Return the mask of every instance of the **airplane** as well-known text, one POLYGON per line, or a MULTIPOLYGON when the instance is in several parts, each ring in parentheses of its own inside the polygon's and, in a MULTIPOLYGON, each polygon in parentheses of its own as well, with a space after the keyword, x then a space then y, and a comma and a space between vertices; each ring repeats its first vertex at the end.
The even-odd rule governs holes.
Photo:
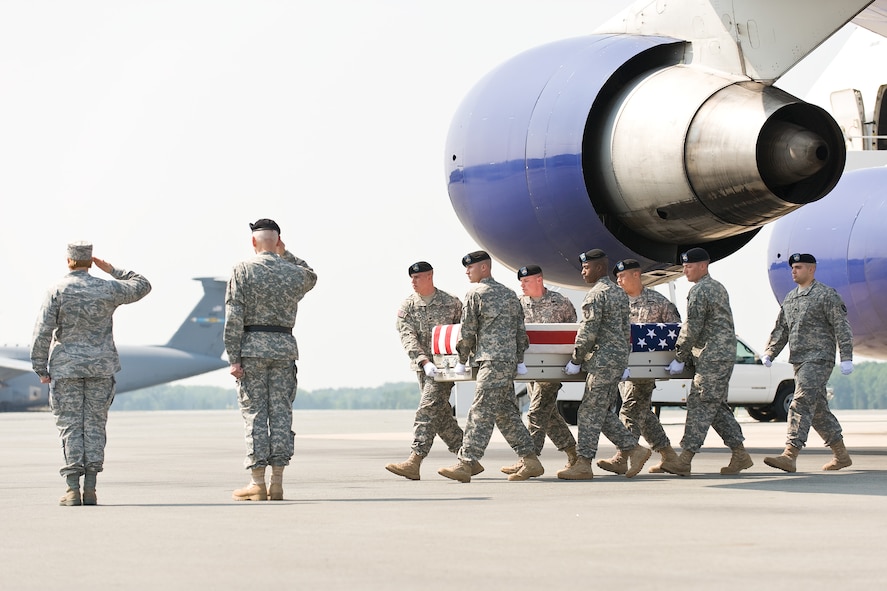
MULTIPOLYGON (((226 281, 218 278, 194 278, 202 283, 204 295, 167 343, 155 346, 117 346, 122 368, 115 376, 117 394, 149 387, 209 372, 226 366, 227 362, 221 358, 223 352, 224 304, 226 281)), ((48 405, 49 385, 41 383, 31 367, 29 347, 2 346, 0 350, 0 411, 22 410, 48 405)))
MULTIPOLYGON (((641 263, 646 285, 662 284, 681 276, 680 253, 694 246, 704 247, 716 262, 743 248, 767 223, 774 222, 769 274, 778 301, 793 286, 784 259, 794 251, 820 251, 817 277, 836 286, 846 299, 860 354, 887 356, 887 325, 882 300, 887 274, 884 241, 876 233, 887 215, 882 192, 887 169, 845 173, 848 150, 845 130, 826 109, 806 102, 774 86, 782 75, 849 22, 887 36, 887 0, 783 0, 779 2, 696 0, 651 1, 640 0, 587 36, 554 42, 516 55, 482 78, 466 96, 453 117, 445 146, 445 175, 450 201, 461 223, 476 242, 507 267, 515 270, 530 259, 544 268, 547 281, 566 288, 587 289, 580 277, 578 254, 593 246, 605 250, 612 260, 635 258, 641 263)), ((874 136, 885 136, 887 115, 874 127, 874 136)), ((876 113, 887 110, 879 98, 876 113)))

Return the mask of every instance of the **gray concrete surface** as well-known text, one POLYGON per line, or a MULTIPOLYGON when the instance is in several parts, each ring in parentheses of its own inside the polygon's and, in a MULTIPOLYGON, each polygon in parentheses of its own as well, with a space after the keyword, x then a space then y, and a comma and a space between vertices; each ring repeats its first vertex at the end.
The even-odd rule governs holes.
MULTIPOLYGON (((884 588, 883 556, 887 533, 887 411, 838 411, 855 465, 838 473, 819 470, 831 455, 815 433, 799 459, 799 472, 791 476, 766 467, 761 459, 783 449, 785 423, 757 424, 739 411, 755 467, 734 478, 717 474, 730 455, 713 432, 695 461, 692 478, 643 473, 631 480, 598 471, 593 482, 560 482, 554 474, 563 466, 563 455, 548 447, 541 457, 547 474, 528 482, 508 482, 498 467, 514 462, 514 455, 496 431, 483 463, 487 470, 467 485, 449 481, 435 472, 454 460, 439 440, 423 466, 422 481, 407 481, 384 471, 384 464, 408 457, 412 411, 297 411, 296 456, 285 477, 285 502, 243 503, 231 501, 231 490, 245 484, 241 420, 236 410, 196 412, 113 412, 110 416, 106 468, 99 478, 98 507, 59 507, 61 453, 52 417, 47 413, 0 413, 0 589, 135 589, 543 589, 570 588, 659 589, 861 589, 884 588)), ((677 444, 683 429, 683 412, 676 409, 662 413, 668 434, 677 444)), ((609 457, 615 448, 603 438, 599 457, 609 457)))

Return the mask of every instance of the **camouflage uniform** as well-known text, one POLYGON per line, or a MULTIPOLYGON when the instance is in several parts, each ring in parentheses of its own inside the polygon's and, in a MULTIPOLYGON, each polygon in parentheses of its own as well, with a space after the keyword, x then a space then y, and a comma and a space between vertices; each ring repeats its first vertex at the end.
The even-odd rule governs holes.
MULTIPOLYGON (((658 418, 651 409, 652 393, 657 382, 653 379, 635 379, 619 383, 619 387, 623 402, 619 416, 623 422, 635 436, 643 436, 650 444, 653 450, 657 451, 670 446, 671 444, 658 418)), ((634 297, 629 296, 630 320, 634 323, 675 323, 681 320, 679 312, 673 303, 657 291, 644 287, 640 294, 634 297)))
MULTIPOLYGON (((533 439, 536 455, 540 454, 544 445, 546 433, 560 451, 576 445, 576 441, 569 427, 557 409, 556 401, 561 382, 534 382, 527 383, 527 390, 530 397, 530 404, 528 414, 529 431, 533 439)), ((541 298, 535 298, 525 295, 519 298, 524 311, 525 322, 536 323, 576 323, 576 311, 569 299, 557 292, 545 289, 541 298)))
POLYGON ((459 299, 436 288, 427 304, 421 295, 414 293, 403 302, 398 311, 396 325, 403 348, 409 357, 411 369, 416 371, 421 394, 421 399, 414 419, 414 438, 411 448, 418 456, 427 456, 432 446, 435 435, 439 435, 451 452, 456 453, 462 445, 463 432, 453 414, 449 399, 453 384, 448 382, 436 382, 433 378, 427 377, 420 365, 424 360, 433 361, 428 350, 432 340, 432 333, 435 325, 459 324, 463 305, 459 299))
POLYGON ((294 451, 294 433, 292 429, 292 406, 296 396, 298 348, 296 340, 291 331, 295 323, 299 301, 316 285, 317 275, 307 263, 286 251, 282 256, 269 252, 261 252, 254 257, 235 266, 227 286, 224 342, 230 364, 241 364, 243 376, 237 380, 239 406, 244 420, 247 455, 243 465, 249 469, 288 465, 294 451))
POLYGON ((625 292, 605 276, 595 283, 586 295, 581 306, 582 316, 577 333, 572 362, 581 366, 587 373, 585 390, 577 413, 578 435, 577 455, 589 459, 595 458, 601 432, 622 451, 634 449, 638 444, 638 438, 625 427, 611 408, 618 394, 617 386, 628 364, 631 347, 630 342, 629 301, 625 292))
POLYGON ((727 403, 728 389, 736 358, 736 339, 732 313, 727 292, 723 285, 706 274, 690 288, 687 298, 687 316, 676 343, 676 358, 679 362, 695 364, 695 373, 687 400, 687 412, 685 429, 681 444, 683 450, 695 453, 701 448, 709 428, 713 427, 727 446, 733 449, 742 445, 744 438, 741 428, 727 403))
POLYGON ((521 418, 515 395, 513 382, 517 363, 523 362, 524 353, 529 345, 522 309, 516 293, 487 276, 473 286, 466 295, 461 318, 461 337, 457 345, 460 362, 466 365, 471 355, 478 364, 475 398, 469 410, 462 446, 457 457, 464 462, 481 460, 492 434, 493 426, 497 427, 518 456, 524 457, 535 453, 532 439, 521 418))
POLYGON ((98 473, 103 470, 108 411, 115 394, 115 375, 121 368, 113 337, 113 314, 118 306, 138 301, 150 292, 151 286, 147 279, 134 272, 113 268, 110 273, 114 280, 99 279, 82 270, 72 271, 47 293, 35 326, 31 347, 31 358, 34 371, 42 378, 50 377, 50 406, 60 433, 65 464, 59 473, 64 477, 98 473))
POLYGON ((799 449, 804 448, 811 425, 829 446, 842 441, 842 429, 837 419, 829 409, 826 393, 826 385, 835 364, 836 347, 840 352, 841 361, 852 360, 853 349, 851 328, 848 321, 845 304, 836 290, 814 279, 813 284, 802 290, 798 286, 786 295, 764 354, 772 358, 777 356, 788 343, 790 350, 789 362, 793 364, 795 375, 795 392, 788 416, 788 433, 787 444, 799 449))

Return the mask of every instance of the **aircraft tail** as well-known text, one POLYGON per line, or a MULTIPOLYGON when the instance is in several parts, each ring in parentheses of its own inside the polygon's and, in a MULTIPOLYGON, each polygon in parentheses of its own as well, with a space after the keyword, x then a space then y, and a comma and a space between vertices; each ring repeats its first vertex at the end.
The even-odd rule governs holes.
POLYGON ((226 281, 214 278, 203 277, 194 279, 203 283, 204 295, 176 332, 165 346, 171 348, 212 357, 220 357, 224 349, 223 337, 224 323, 224 302, 226 286, 226 281))

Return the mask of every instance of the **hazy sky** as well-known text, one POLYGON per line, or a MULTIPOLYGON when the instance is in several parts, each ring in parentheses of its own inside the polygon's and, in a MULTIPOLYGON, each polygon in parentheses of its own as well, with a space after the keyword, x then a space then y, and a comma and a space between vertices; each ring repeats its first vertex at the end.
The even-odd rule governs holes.
MULTIPOLYGON (((583 35, 627 5, 627 1, 410 0, 240 1, 18 1, 0 3, 0 239, 7 267, 0 293, 0 343, 27 344, 45 289, 65 273, 65 244, 75 240, 91 240, 97 256, 147 276, 155 289, 144 301, 119 309, 114 321, 117 344, 161 344, 166 342, 202 293, 195 276, 227 277, 234 262, 252 255, 248 222, 267 216, 279 222, 286 246, 318 271, 318 286, 302 301, 296 332, 300 347, 300 387, 372 386, 413 379, 394 327, 396 309, 411 290, 406 268, 418 259, 433 263, 437 286, 461 297, 469 286, 459 259, 476 247, 452 212, 444 180, 443 149, 451 118, 462 98, 485 73, 517 53, 549 41, 583 35)), ((765 262, 767 229, 742 251, 710 268, 730 291, 739 334, 761 350, 779 309, 766 278, 765 262)), ((827 109, 828 91, 797 75, 794 84, 827 109)), ((186 382, 233 386, 233 379, 222 370, 186 382)), ((495 263, 494 277, 519 290, 514 273, 495 263)), ((677 303, 683 312, 688 284, 676 282, 677 303)), ((793 93, 790 75, 778 85, 793 93)))

